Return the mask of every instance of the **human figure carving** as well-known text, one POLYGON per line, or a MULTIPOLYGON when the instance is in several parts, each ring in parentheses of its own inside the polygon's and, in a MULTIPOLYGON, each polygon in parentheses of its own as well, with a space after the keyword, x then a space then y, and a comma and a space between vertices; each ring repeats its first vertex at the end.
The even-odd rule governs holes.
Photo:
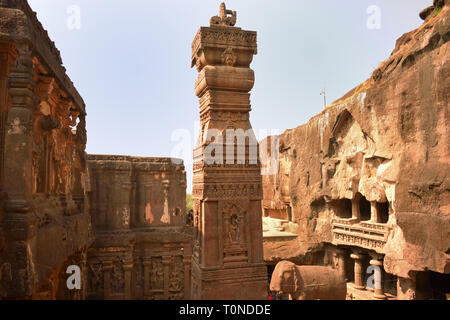
POLYGON ((229 239, 231 243, 238 242, 239 242, 240 238, 240 218, 236 215, 232 215, 230 219, 229 228, 230 226, 229 235, 229 239))
POLYGON ((150 284, 151 289, 157 289, 158 282, 157 267, 157 263, 158 262, 154 261, 152 263, 151 274, 150 278, 151 276, 150 282, 151 280, 151 286, 150 284))
POLYGON ((174 261, 173 269, 170 275, 169 290, 178 292, 182 290, 183 271, 182 266, 183 268, 183 265, 176 261, 174 261))
POLYGON ((215 16, 210 19, 210 25, 212 26, 216 25, 229 26, 234 26, 236 23, 237 17, 237 13, 236 11, 228 10, 226 8, 225 3, 222 2, 220 5, 220 12, 218 16, 215 16), (227 16, 230 15, 232 16, 227 16))

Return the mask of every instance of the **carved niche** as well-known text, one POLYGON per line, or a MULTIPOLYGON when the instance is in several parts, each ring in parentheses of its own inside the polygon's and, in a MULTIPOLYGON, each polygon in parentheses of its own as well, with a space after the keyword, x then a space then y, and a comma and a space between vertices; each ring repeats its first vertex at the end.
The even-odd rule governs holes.
POLYGON ((219 209, 222 215, 223 237, 224 256, 223 257, 225 262, 230 259, 233 260, 237 258, 246 259, 247 254, 246 223, 246 217, 249 204, 249 200, 237 200, 235 201, 220 201, 219 204, 220 208, 219 209))

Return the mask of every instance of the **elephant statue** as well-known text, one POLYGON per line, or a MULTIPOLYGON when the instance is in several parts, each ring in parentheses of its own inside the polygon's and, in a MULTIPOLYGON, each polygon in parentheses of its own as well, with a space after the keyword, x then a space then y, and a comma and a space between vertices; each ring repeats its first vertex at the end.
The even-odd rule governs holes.
POLYGON ((347 291, 346 283, 337 270, 331 267, 321 266, 298 266, 291 262, 287 261, 281 261, 276 266, 271 279, 270 286, 270 290, 284 294, 289 294, 291 300, 345 300, 347 291))

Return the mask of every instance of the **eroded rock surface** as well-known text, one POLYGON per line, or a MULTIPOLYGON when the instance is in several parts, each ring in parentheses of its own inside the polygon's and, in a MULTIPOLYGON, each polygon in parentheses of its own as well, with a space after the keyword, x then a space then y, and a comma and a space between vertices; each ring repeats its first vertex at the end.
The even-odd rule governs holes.
POLYGON ((301 260, 310 250, 323 250, 320 244, 329 244, 349 249, 361 249, 384 256, 384 272, 408 279, 414 271, 430 270, 442 274, 449 272, 450 222, 450 140, 448 126, 450 118, 449 108, 450 78, 450 11, 447 3, 435 17, 429 17, 421 27, 400 37, 391 56, 376 69, 371 78, 325 109, 306 124, 285 132, 279 136, 280 168, 276 175, 263 176, 264 190, 264 207, 267 212, 292 208, 291 221, 298 225, 296 245, 304 251, 296 256, 266 257, 266 261, 288 258, 301 260))

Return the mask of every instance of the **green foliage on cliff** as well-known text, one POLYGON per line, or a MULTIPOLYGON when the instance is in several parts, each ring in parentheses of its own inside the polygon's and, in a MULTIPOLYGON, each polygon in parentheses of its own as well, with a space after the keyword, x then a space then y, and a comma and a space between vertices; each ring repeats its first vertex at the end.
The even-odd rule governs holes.
POLYGON ((187 213, 192 209, 193 211, 193 199, 191 194, 187 194, 186 197, 186 213, 187 213))
POLYGON ((436 17, 441 11, 442 11, 443 7, 439 5, 437 5, 431 15, 432 18, 436 17))

